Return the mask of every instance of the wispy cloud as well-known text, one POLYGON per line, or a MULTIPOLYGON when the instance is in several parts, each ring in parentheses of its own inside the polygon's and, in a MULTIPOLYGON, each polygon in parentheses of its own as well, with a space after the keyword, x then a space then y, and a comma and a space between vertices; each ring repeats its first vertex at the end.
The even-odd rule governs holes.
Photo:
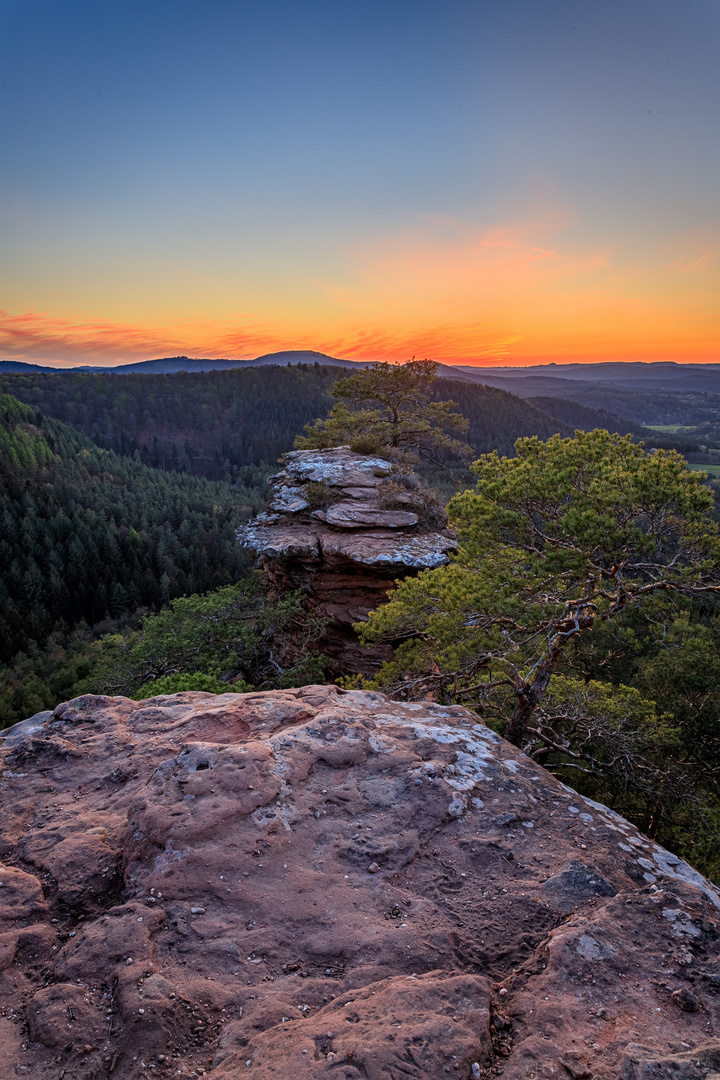
POLYGON ((712 274, 716 278, 720 269, 720 234, 717 229, 709 228, 700 232, 694 232, 682 235, 665 253, 669 266, 680 275, 705 275, 712 274))
POLYGON ((643 359, 718 359, 720 313, 716 301, 720 279, 720 238, 712 232, 682 236, 656 250, 627 252, 618 245, 600 247, 583 238, 572 213, 552 206, 548 211, 520 221, 481 226, 446 217, 430 219, 416 228, 360 245, 345 253, 345 270, 334 277, 304 279, 296 288, 255 297, 257 310, 203 318, 201 304, 186 318, 139 319, 135 322, 61 316, 48 312, 0 313, 0 357, 54 362, 59 365, 93 363, 111 364, 166 355, 246 358, 280 349, 311 348, 342 357, 402 361, 413 355, 457 363, 523 363, 546 360, 643 359))
POLYGON ((370 336, 374 346, 394 351, 399 347, 452 362, 531 362, 536 359, 661 358, 716 359, 720 342, 720 313, 712 297, 720 283, 718 248, 713 236, 682 237, 671 247, 628 253, 621 244, 597 246, 582 236, 571 212, 553 209, 518 222, 484 227, 446 218, 432 220, 417 228, 358 248, 351 280, 323 286, 352 321, 363 315, 371 326, 383 325, 383 331, 370 336), (693 277, 691 290, 680 279, 693 277))
POLYGON ((242 329, 203 320, 191 320, 169 327, 94 320, 81 321, 35 312, 28 312, 17 315, 0 310, 0 358, 51 361, 62 365, 98 362, 113 364, 154 356, 168 355, 225 356, 232 358, 251 357, 273 345, 273 334, 270 328, 257 325, 242 329))

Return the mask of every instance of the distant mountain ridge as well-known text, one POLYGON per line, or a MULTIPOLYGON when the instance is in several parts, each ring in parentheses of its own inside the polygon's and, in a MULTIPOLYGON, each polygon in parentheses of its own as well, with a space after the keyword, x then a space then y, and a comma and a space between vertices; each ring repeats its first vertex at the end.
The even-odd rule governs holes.
MULTIPOLYGON (((443 377, 495 386, 523 396, 536 395, 551 388, 551 396, 559 396, 556 391, 568 389, 569 382, 576 391, 580 382, 584 387, 681 392, 703 392, 720 393, 720 363, 699 364, 670 361, 646 362, 608 361, 598 363, 542 364, 519 367, 476 367, 469 365, 438 364, 443 377)), ((282 350, 245 360, 222 358, 192 358, 185 355, 152 359, 115 366, 85 365, 69 368, 61 368, 12 360, 0 360, 0 372, 73 372, 123 374, 170 374, 182 372, 199 372, 274 365, 315 364, 352 369, 367 367, 373 361, 357 361, 335 357, 316 350, 282 350)))
POLYGON ((68 369, 52 368, 46 365, 41 365, 18 361, 4 360, 0 362, 0 371, 5 372, 54 372, 64 370, 96 370, 87 368, 79 369, 68 369))
POLYGON ((686 364, 675 362, 619 362, 559 365, 555 364, 510 368, 478 368, 459 366, 453 369, 466 377, 518 393, 512 386, 521 387, 529 392, 532 386, 537 394, 542 392, 541 387, 553 387, 553 397, 558 388, 562 388, 564 397, 568 384, 576 390, 591 387, 617 390, 621 389, 680 393, 705 392, 720 393, 720 364, 686 364))
POLYGON ((351 368, 364 367, 370 362, 358 362, 335 358, 323 353, 312 350, 288 350, 262 355, 254 359, 244 360, 217 358, 196 359, 185 356, 166 357, 115 366, 86 365, 69 368, 59 368, 16 361, 0 361, 0 372, 72 372, 114 374, 173 374, 183 372, 191 373, 273 365, 317 364, 351 368))
MULTIPOLYGON (((619 422, 628 432, 636 425, 669 424, 693 425, 720 422, 720 364, 700 364, 672 362, 607 362, 601 363, 480 368, 467 365, 438 364, 438 375, 453 382, 493 387, 529 401, 540 398, 545 400, 544 411, 559 417, 558 408, 547 405, 550 398, 563 399, 597 412, 600 422, 605 414, 609 423, 619 422)), ((167 357, 112 367, 88 366, 61 369, 11 360, 0 361, 0 375, 54 376, 63 374, 132 375, 189 375, 253 368, 310 366, 316 368, 352 371, 366 367, 372 362, 342 359, 314 350, 283 350, 248 359, 167 357)))
POLYGON ((603 381, 603 377, 609 374, 620 375, 625 382, 644 377, 659 379, 670 377, 679 372, 691 370, 698 372, 720 372, 720 363, 700 363, 672 361, 604 361, 598 362, 561 364, 554 363, 518 366, 496 366, 491 369, 479 368, 469 365, 458 365, 458 369, 470 373, 480 370, 491 371, 495 374, 504 377, 522 377, 529 374, 568 379, 603 381))

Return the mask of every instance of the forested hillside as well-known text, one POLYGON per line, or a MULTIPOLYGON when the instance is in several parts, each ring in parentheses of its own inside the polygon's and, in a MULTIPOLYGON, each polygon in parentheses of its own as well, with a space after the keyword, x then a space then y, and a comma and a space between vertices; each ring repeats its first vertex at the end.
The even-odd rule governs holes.
POLYGON ((536 375, 518 376, 511 379, 492 374, 487 377, 492 385, 502 388, 528 401, 535 401, 552 398, 575 402, 589 409, 598 410, 641 425, 680 425, 689 426, 717 419, 720 415, 720 395, 712 392, 679 390, 661 390, 650 387, 646 390, 586 383, 581 381, 536 375))
MULTIPOLYGON (((28 405, 6 394, 0 399, 1 477, 0 611, 0 723, 23 718, 77 685, 87 670, 93 639, 100 634, 132 631, 142 611, 156 611, 176 597, 200 594, 237 581, 247 567, 234 535, 234 525, 264 504, 266 477, 308 422, 328 412, 333 400, 328 389, 345 371, 324 366, 304 365, 175 375, 123 375, 56 372, 49 374, 9 373, 0 378, 0 388, 12 388, 28 405)), ((519 433, 549 435, 559 424, 548 415, 505 392, 481 386, 438 380, 433 393, 438 400, 454 395, 470 422, 469 439, 478 452, 498 446, 508 452, 519 433)), ((447 486, 447 478, 438 471, 430 479, 447 486)))
POLYGON ((100 447, 134 458, 144 464, 167 472, 180 471, 212 479, 245 482, 244 470, 250 469, 247 479, 253 487, 261 483, 257 466, 276 464, 278 456, 292 446, 293 438, 307 423, 329 407, 328 387, 343 373, 335 369, 286 367, 174 374, 91 374, 62 372, 38 375, 1 375, 0 389, 82 432, 100 447))
MULTIPOLYGON (((47 374, 2 374, 0 389, 87 435, 95 444, 164 471, 182 471, 198 476, 244 485, 262 492, 264 478, 308 422, 327 415, 333 403, 329 388, 348 373, 343 369, 319 365, 295 365, 167 375, 58 372, 47 374)), ((565 426, 542 411, 507 392, 486 386, 440 378, 434 386, 435 400, 455 399, 469 421, 468 442, 479 454, 496 448, 503 453, 512 453, 515 440, 520 436, 535 434, 544 439, 565 426)))
POLYGON ((490 452, 496 448, 499 453, 513 455, 516 438, 532 435, 545 439, 554 433, 571 434, 572 429, 537 407, 508 392, 483 385, 438 378, 434 386, 433 398, 437 401, 452 399, 458 403, 459 410, 469 421, 466 440, 478 454, 490 452))
POLYGON ((142 607, 156 609, 173 597, 203 591, 236 581, 246 565, 234 536, 238 504, 254 499, 252 492, 175 473, 164 473, 100 448, 64 424, 48 418, 8 396, 0 397, 0 660, 5 661, 33 641, 40 645, 53 630, 71 628, 82 621, 92 624, 142 607))
POLYGON ((526 399, 529 403, 546 412, 558 420, 574 429, 579 429, 587 431, 602 428, 622 434, 632 434, 642 437, 647 436, 647 430, 640 424, 602 409, 594 409, 568 399, 549 396, 537 396, 526 399))

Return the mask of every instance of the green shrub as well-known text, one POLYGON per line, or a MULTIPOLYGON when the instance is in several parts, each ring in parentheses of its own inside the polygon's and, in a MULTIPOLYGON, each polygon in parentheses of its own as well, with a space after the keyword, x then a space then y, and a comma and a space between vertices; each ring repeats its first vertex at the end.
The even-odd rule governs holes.
POLYGON ((157 679, 144 685, 136 696, 136 700, 145 700, 159 695, 172 694, 187 691, 202 691, 216 694, 233 693, 243 693, 253 690, 251 686, 241 680, 233 684, 222 681, 213 676, 198 672, 193 673, 179 673, 157 679))
POLYGON ((387 450, 386 445, 377 437, 370 434, 358 436, 350 442, 350 449, 354 452, 358 454, 370 456, 379 455, 384 456, 387 450))
POLYGON ((425 486, 415 474, 397 472, 384 482, 380 489, 381 506, 385 509, 401 509, 416 513, 418 517, 418 526, 439 531, 447 526, 447 516, 443 503, 436 491, 425 486))
POLYGON ((310 481, 303 487, 303 494, 309 505, 309 510, 323 509, 329 505, 332 500, 332 492, 324 482, 310 481))

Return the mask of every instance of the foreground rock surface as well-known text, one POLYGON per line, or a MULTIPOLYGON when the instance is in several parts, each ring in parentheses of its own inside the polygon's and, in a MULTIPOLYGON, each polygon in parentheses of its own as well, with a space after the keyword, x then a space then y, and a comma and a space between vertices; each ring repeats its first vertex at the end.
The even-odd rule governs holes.
POLYGON ((0 741, 0 1075, 82 1079, 192 1076, 361 1080, 468 1077, 708 1080, 720 1071, 720 903, 715 887, 608 810, 575 795, 460 708, 391 702, 380 694, 317 687, 240 695, 177 694, 139 703, 123 698, 82 697, 23 723, 0 741))
POLYGON ((416 511, 423 500, 415 491, 395 492, 395 502, 402 502, 402 508, 387 508, 386 487, 393 467, 385 459, 354 454, 347 446, 323 450, 295 451, 285 455, 283 471, 269 480, 274 492, 268 509, 250 523, 237 529, 239 542, 259 556, 272 587, 280 594, 300 588, 306 595, 309 604, 329 625, 320 645, 335 672, 371 673, 392 655, 387 645, 370 648, 361 645, 351 625, 366 618, 369 612, 382 604, 395 581, 424 569, 443 565, 456 546, 454 536, 440 526, 432 529, 422 524, 416 511))

